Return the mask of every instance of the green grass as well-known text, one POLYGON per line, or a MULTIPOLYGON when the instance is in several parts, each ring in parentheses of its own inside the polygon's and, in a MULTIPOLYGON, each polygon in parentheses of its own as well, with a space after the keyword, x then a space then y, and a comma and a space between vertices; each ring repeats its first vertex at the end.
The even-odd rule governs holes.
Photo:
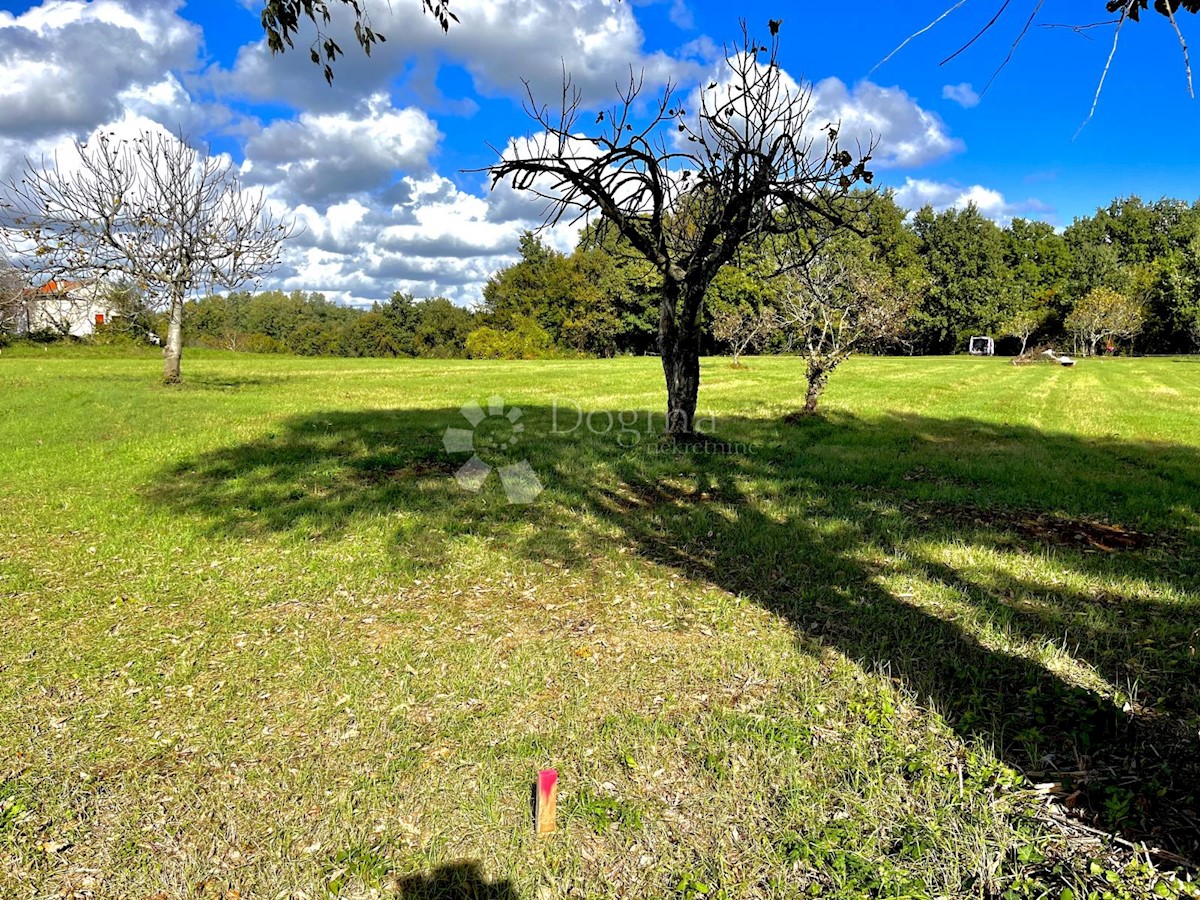
POLYGON ((674 453, 644 431, 664 402, 656 359, 519 363, 313 360, 190 353, 182 389, 158 386, 156 357, 40 351, 0 359, 0 897, 168 897, 842 897, 1139 897, 1180 888, 1095 831, 1146 844, 1159 870, 1196 853, 1200 698, 1200 363, 1190 360, 1097 360, 1069 370, 972 359, 854 359, 833 379, 820 420, 783 424, 803 396, 797 360, 706 361, 700 406, 733 454, 674 453), (451 475, 468 457, 442 449, 446 428, 470 428, 459 407, 495 395, 524 411, 516 444, 484 455, 495 466, 527 459, 546 489, 531 505, 509 505, 494 473, 478 493, 461 489, 451 475), (559 833, 538 839, 530 828, 529 789, 537 768, 560 769, 559 833), (636 435, 555 430, 567 430, 580 410, 636 412, 636 435))

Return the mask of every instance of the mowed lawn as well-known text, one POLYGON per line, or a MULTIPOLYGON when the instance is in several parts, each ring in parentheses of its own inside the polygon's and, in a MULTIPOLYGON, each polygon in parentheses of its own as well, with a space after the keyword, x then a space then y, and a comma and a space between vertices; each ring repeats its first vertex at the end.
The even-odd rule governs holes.
POLYGON ((1200 746, 1200 360, 1086 360, 1073 370, 978 359, 854 359, 834 376, 819 420, 783 423, 803 398, 798 359, 705 360, 700 410, 716 444, 686 454, 658 444, 664 394, 658 360, 500 362, 319 360, 190 353, 182 389, 158 386, 156 356, 40 352, 0 356, 0 897, 154 898, 455 897, 538 900, 562 897, 1080 897, 1177 896, 1200 844, 1200 746), (464 490, 453 474, 472 454, 444 450, 445 430, 473 428, 460 407, 498 397, 521 410, 517 431, 489 418, 476 431, 483 487, 464 490), (539 768, 559 769, 558 833, 538 838, 530 825, 530 786, 539 768), (526 461, 544 489, 531 503, 509 504, 496 470, 526 461))

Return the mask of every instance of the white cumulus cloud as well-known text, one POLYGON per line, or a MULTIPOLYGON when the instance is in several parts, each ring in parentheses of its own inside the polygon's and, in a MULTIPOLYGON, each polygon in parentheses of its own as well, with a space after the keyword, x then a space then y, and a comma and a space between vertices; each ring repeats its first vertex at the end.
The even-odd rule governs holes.
MULTIPOLYGON (((523 217, 492 215, 493 195, 481 196, 460 189, 451 180, 432 173, 422 176, 403 176, 388 193, 389 201, 352 199, 328 205, 300 205, 294 213, 303 230, 285 249, 281 277, 284 288, 322 291, 335 300, 360 305, 385 298, 398 289, 419 296, 441 295, 466 306, 480 300, 484 284, 495 271, 517 260, 516 249, 521 231, 538 227, 539 217, 533 212, 523 217)), ((565 224, 545 231, 542 238, 557 249, 570 250, 576 242, 579 229, 565 224)))
POLYGON ((966 108, 975 107, 980 101, 980 95, 975 91, 970 83, 961 83, 956 85, 944 85, 942 93, 943 99, 948 99, 966 108))
POLYGON ((873 139, 879 142, 873 161, 876 168, 921 166, 965 149, 962 140, 951 137, 943 121, 934 113, 921 107, 911 96, 898 87, 884 87, 868 81, 860 82, 851 89, 838 78, 827 78, 816 83, 814 91, 813 122, 840 122, 840 141, 848 147, 857 143, 865 149, 873 139))
POLYGON ((963 209, 972 204, 984 215, 1002 225, 1007 224, 1013 217, 1024 214, 1053 212, 1050 208, 1036 199, 1031 199, 1020 202, 1010 202, 1000 191, 977 184, 965 187, 949 183, 907 177, 903 186, 895 190, 894 199, 901 207, 911 210, 917 210, 927 205, 938 211, 954 208, 963 209))
POLYGON ((183 0, 49 0, 18 15, 0 11, 0 58, 4 63, 0 87, 0 120, 5 138, 35 139, 65 133, 82 134, 104 122, 120 119, 127 99, 141 99, 143 113, 157 111, 168 126, 185 117, 183 110, 189 102, 171 72, 195 66, 200 42, 200 28, 178 15, 183 0))
POLYGON ((305 112, 293 119, 275 121, 247 140, 242 174, 247 183, 271 185, 274 190, 298 202, 330 201, 386 187, 397 173, 423 172, 429 169, 429 157, 442 137, 436 125, 423 110, 415 108, 395 109, 386 94, 371 95, 353 111, 323 113, 305 112))
POLYGON ((338 108, 350 100, 384 90, 398 75, 424 69, 427 81, 440 60, 450 59, 470 72, 476 91, 489 96, 523 96, 526 81, 539 101, 552 102, 560 93, 564 67, 584 94, 585 103, 605 102, 614 95, 616 83, 628 84, 631 69, 644 73, 648 90, 695 69, 697 62, 644 48, 645 36, 635 17, 633 4, 619 0, 564 0, 554 3, 519 0, 455 0, 454 11, 461 21, 445 34, 430 16, 414 15, 410 4, 370 6, 373 27, 388 39, 373 49, 370 59, 358 51, 351 29, 352 18, 341 4, 335 4, 327 32, 343 47, 356 48, 337 61, 333 86, 327 90, 318 68, 309 59, 304 35, 297 39, 297 50, 273 57, 263 40, 244 47, 230 70, 215 68, 208 75, 214 89, 246 97, 285 101, 302 108, 338 108))

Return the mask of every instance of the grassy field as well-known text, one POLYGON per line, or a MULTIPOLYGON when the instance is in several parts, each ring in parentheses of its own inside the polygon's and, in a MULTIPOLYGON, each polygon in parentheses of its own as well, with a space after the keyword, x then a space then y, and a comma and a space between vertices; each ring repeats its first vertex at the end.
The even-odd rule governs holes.
POLYGON ((516 363, 312 360, 191 353, 182 389, 157 386, 158 358, 37 351, 0 360, 0 897, 154 898, 474 897, 489 898, 1078 897, 1193 896, 1183 859, 1199 857, 1200 577, 1200 361, 1116 360, 1017 369, 998 359, 854 359, 833 379, 821 419, 784 425, 803 397, 797 360, 706 361, 700 406, 719 445, 688 454, 660 446, 662 377, 656 359, 516 363), (446 429, 472 429, 460 407, 495 396, 520 409, 519 431, 489 417, 472 438, 489 478, 475 491, 453 478, 471 454, 444 450, 446 429), (539 839, 530 828, 530 784, 538 768, 560 770, 559 833, 539 839), (531 503, 509 503, 496 470, 526 460, 544 489, 531 503))

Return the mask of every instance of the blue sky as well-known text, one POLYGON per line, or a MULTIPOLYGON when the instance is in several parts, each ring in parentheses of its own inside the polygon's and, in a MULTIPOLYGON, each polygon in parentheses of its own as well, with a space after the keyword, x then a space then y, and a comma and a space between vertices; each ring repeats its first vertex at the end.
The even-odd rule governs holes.
MULTIPOLYGON (((453 0, 461 22, 446 36, 409 0, 367 0, 376 28, 390 40, 368 61, 343 37, 347 52, 331 89, 307 58, 307 39, 288 56, 271 58, 265 50, 255 0, 51 0, 41 3, 0 1, 0 175, 12 174, 26 157, 66 149, 98 127, 179 129, 231 158, 248 184, 260 186, 305 226, 267 286, 319 290, 348 303, 384 299, 395 289, 474 303, 488 275, 512 260, 520 230, 537 225, 538 207, 508 190, 489 195, 482 176, 461 170, 484 166, 529 128, 521 107, 524 77, 544 96, 552 96, 564 58, 593 102, 611 101, 613 82, 632 65, 645 70, 652 91, 672 76, 686 89, 720 65, 723 43, 737 38, 739 16, 761 32, 769 18, 783 18, 781 62, 790 75, 815 82, 818 107, 845 120, 844 133, 873 134, 882 141, 877 177, 907 204, 960 205, 971 199, 998 222, 1017 214, 1062 226, 1121 195, 1200 197, 1200 168, 1194 162, 1200 107, 1189 97, 1179 42, 1160 16, 1126 25, 1095 116, 1082 130, 1112 41, 1112 26, 1076 31, 1033 26, 985 95, 978 98, 1035 4, 1018 0, 980 41, 945 65, 938 65, 992 17, 1001 0, 970 0, 873 72, 893 47, 944 12, 951 0, 816 5, 834 18, 807 20, 791 4, 678 0, 453 0)), ((1074 24, 1104 17, 1101 2, 1091 1, 1049 6, 1039 22, 1074 24)), ((566 250, 574 242, 574 231, 560 226, 546 238, 566 250)), ((1200 33, 1200 21, 1180 14, 1185 34, 1200 33)))

